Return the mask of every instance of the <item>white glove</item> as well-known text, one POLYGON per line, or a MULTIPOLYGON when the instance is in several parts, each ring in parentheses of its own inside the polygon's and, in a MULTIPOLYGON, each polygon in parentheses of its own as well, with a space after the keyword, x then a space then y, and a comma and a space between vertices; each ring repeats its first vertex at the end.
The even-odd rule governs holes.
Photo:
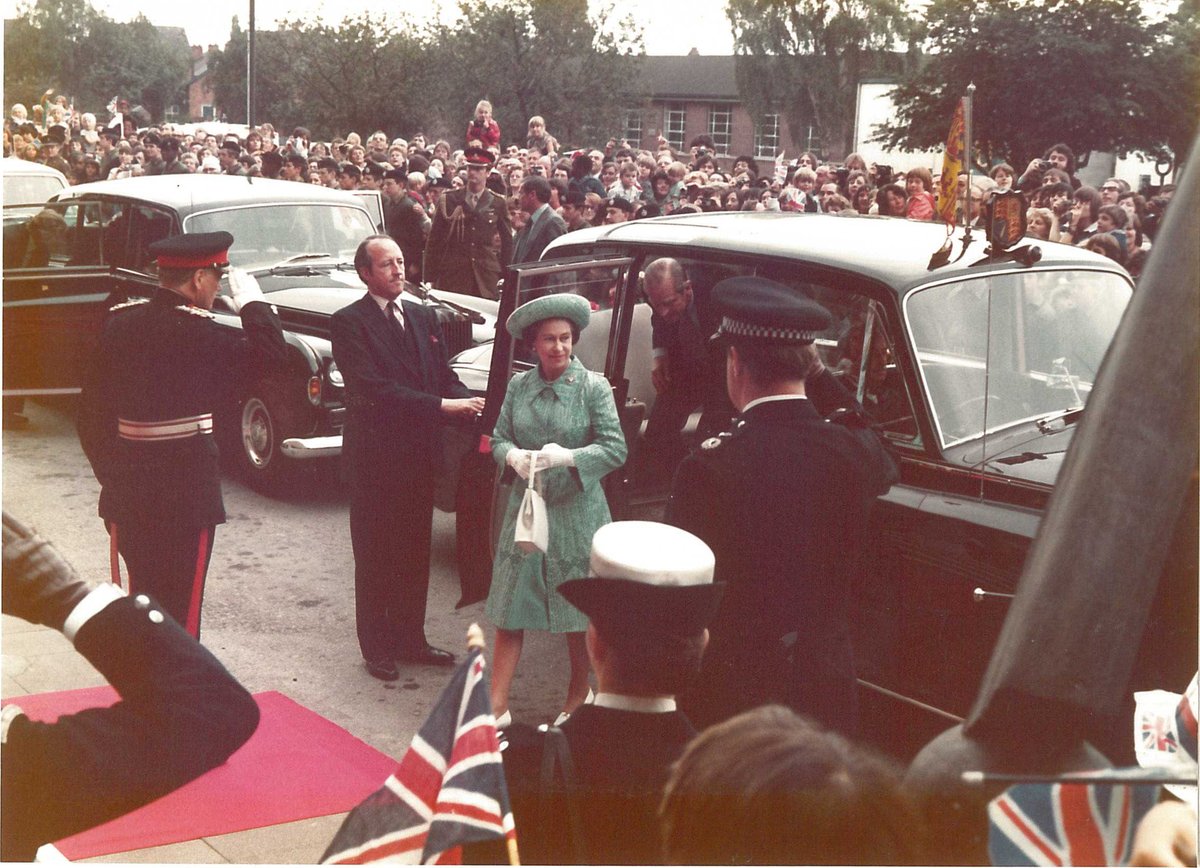
POLYGON ((542 447, 538 454, 537 470, 541 470, 567 466, 574 466, 575 462, 572 451, 554 443, 549 443, 542 447))
POLYGON ((524 480, 528 480, 531 473, 531 463, 532 453, 528 450, 513 448, 508 453, 506 457, 506 463, 524 480))
POLYGON ((266 301, 265 297, 256 278, 243 269, 235 268, 229 271, 228 276, 229 284, 235 308, 240 311, 246 304, 257 301, 266 301))

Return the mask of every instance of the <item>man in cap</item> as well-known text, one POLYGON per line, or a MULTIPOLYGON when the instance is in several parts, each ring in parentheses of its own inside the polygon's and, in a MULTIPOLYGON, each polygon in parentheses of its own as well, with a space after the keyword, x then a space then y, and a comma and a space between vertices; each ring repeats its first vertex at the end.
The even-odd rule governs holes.
POLYGON ((512 233, 505 198, 486 188, 493 161, 492 153, 480 147, 467 147, 464 153, 468 181, 463 189, 449 191, 442 195, 435 209, 425 254, 424 279, 443 290, 496 299, 499 278, 512 259, 512 233))
POLYGON ((850 585, 871 502, 897 479, 896 469, 856 402, 822 364, 813 341, 831 325, 830 313, 798 291, 760 277, 734 277, 719 282, 712 297, 723 317, 718 333, 725 343, 727 392, 740 415, 730 432, 710 439, 680 465, 667 508, 666 520, 699 535, 716 553, 716 577, 727 582, 729 590, 712 628, 712 643, 701 678, 682 706, 705 727, 764 702, 780 702, 850 736, 857 732, 856 681, 848 626, 850 585))
POLYGON ((524 227, 518 232, 514 241, 513 263, 537 261, 549 243, 567 231, 566 222, 550 207, 551 189, 549 181, 545 177, 532 176, 525 179, 520 188, 519 207, 530 215, 524 227))
POLYGON ((400 247, 387 235, 371 235, 360 244, 355 256, 356 271, 368 289, 362 298, 332 315, 331 326, 333 355, 345 381, 347 411, 342 462, 351 480, 350 527, 355 563, 356 627, 362 655, 370 675, 389 682, 399 678, 396 662, 439 665, 453 664, 453 655, 428 643, 424 629, 429 580, 434 485, 441 459, 440 427, 451 420, 471 420, 484 409, 483 397, 473 397, 451 369, 437 316, 412 295, 405 294, 405 263, 400 247))
POLYGON ((270 179, 279 179, 284 160, 281 154, 277 151, 267 151, 260 154, 262 177, 270 179))
POLYGON ((157 133, 149 132, 141 138, 144 156, 143 175, 159 175, 164 174, 167 165, 161 150, 161 138, 157 133))
POLYGON ((719 605, 725 586, 713 583, 714 555, 707 545, 692 534, 662 523, 614 522, 600 528, 593 537, 588 577, 563 582, 559 592, 588 616, 587 649, 599 689, 593 704, 582 705, 558 728, 513 725, 504 730, 508 745, 502 753, 523 861, 527 864, 652 864, 661 862, 655 810, 671 766, 698 732, 686 715, 677 709, 675 697, 697 676, 708 638, 707 627, 719 605))
POLYGON ((384 172, 380 191, 382 195, 385 230, 401 248, 406 266, 406 280, 419 283, 421 276, 420 270, 426 242, 432 223, 422 204, 408 194, 406 173, 402 169, 394 168, 384 172))
POLYGON ((164 163, 163 174, 189 174, 189 169, 181 160, 180 156, 181 147, 179 138, 172 136, 165 136, 161 142, 161 152, 164 163))
POLYGON ((607 201, 605 223, 608 224, 614 224, 628 221, 631 217, 635 209, 634 203, 622 197, 617 197, 607 201))
POLYGON ((241 153, 241 146, 235 141, 226 141, 220 147, 217 154, 222 173, 235 176, 242 176, 246 174, 239 160, 241 153))
POLYGON ((578 190, 569 190, 563 198, 562 213, 568 232, 575 231, 579 229, 587 228, 591 225, 584 214, 586 199, 585 194, 578 190))
POLYGON ((99 510, 115 549, 125 558, 130 593, 151 593, 188 632, 198 638, 204 585, 216 525, 225 522, 216 444, 213 439, 213 409, 228 396, 283 368, 288 354, 278 317, 251 275, 236 270, 228 274, 233 303, 240 310, 242 330, 216 324, 210 311, 229 263, 228 252, 234 238, 227 232, 176 235, 151 244, 148 252, 157 259, 160 287, 151 300, 139 299, 116 307, 105 328, 82 394, 78 427, 81 443, 101 487, 99 510))
POLYGON ((386 170, 384 166, 371 160, 367 160, 361 170, 360 185, 360 189, 379 191, 381 187, 383 176, 386 170))
POLYGON ((361 175, 361 171, 357 166, 350 162, 346 161, 339 164, 337 176, 337 184, 339 189, 346 191, 353 191, 359 189, 359 182, 361 175))

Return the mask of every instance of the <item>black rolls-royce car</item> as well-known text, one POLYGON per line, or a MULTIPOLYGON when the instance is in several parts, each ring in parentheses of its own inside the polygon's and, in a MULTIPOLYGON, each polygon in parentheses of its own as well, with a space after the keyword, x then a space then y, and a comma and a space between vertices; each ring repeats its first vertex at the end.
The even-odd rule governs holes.
MULTIPOLYGON (((246 394, 228 396, 227 406, 216 409, 215 431, 224 449, 253 483, 272 483, 296 461, 338 455, 341 445, 343 383, 332 357, 328 328, 330 314, 361 296, 364 288, 353 267, 353 255, 361 240, 377 230, 361 196, 307 184, 253 178, 199 175, 168 175, 91 183, 69 188, 41 205, 6 202, 4 229, 3 389, 6 402, 30 396, 77 393, 109 307, 133 297, 151 295, 158 285, 147 249, 152 242, 174 234, 226 230, 235 237, 229 261, 253 274, 282 319, 292 361, 281 380, 260 382, 246 394)), ((426 301, 437 308, 450 347, 456 352, 492 338, 495 321, 479 311, 494 310, 495 302, 441 294, 426 301), (456 298, 473 304, 471 311, 454 303, 456 298)), ((217 321, 230 328, 241 328, 224 286, 213 307, 217 321)))
MULTIPOLYGON (((763 212, 671 216, 567 233, 551 244, 541 261, 510 269, 498 316, 502 319, 525 299, 550 290, 580 293, 593 302, 593 323, 583 332, 575 354, 592 370, 604 372, 613 387, 630 447, 630 460, 606 482, 615 518, 660 518, 674 468, 652 468, 659 483, 638 478, 641 435, 656 397, 651 381, 650 312, 639 277, 650 262, 665 255, 680 260, 700 304, 722 278, 754 274, 777 280, 827 307, 835 323, 817 342, 826 364, 857 394, 900 469, 901 481, 877 501, 854 597, 854 642, 866 722, 874 740, 907 754, 967 713, 1001 626, 1026 556, 1103 357, 1132 294, 1130 276, 1115 262, 1074 247, 1025 239, 1009 250, 991 250, 985 233, 899 219, 763 212)), ((462 380, 488 395, 483 427, 489 430, 511 374, 529 367, 502 332, 493 343, 466 351, 453 361, 462 380)), ((494 497, 467 502, 475 518, 459 515, 460 555, 484 569, 497 531, 495 506, 506 497, 483 455, 463 465, 477 475, 471 486, 494 488, 494 497), (473 523, 474 548, 462 531, 473 523)))

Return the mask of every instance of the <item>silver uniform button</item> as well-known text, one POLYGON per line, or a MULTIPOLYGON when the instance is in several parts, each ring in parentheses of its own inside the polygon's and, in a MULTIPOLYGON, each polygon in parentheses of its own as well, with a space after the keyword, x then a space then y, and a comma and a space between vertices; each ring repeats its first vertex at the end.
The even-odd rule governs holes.
POLYGON ((163 623, 164 619, 164 615, 158 610, 151 610, 148 615, 149 619, 152 623, 159 624, 163 623))
POLYGON ((150 605, 150 600, 148 596, 143 594, 140 594, 135 597, 135 605, 140 608, 144 608, 150 605))

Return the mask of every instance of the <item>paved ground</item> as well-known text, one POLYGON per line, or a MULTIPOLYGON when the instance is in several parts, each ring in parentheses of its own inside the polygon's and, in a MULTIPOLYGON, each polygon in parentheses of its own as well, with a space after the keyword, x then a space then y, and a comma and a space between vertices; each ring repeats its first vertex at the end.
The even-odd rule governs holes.
MULTIPOLYGON (((400 681, 388 685, 369 676, 362 666, 354 633, 352 562, 345 494, 329 473, 315 473, 309 483, 285 498, 268 498, 229 478, 224 482, 228 523, 218 530, 207 584, 202 627, 204 642, 252 692, 279 690, 392 757, 400 757, 445 682, 448 670, 416 666, 402 668, 400 681)), ((26 404, 27 428, 3 431, 3 507, 48 536, 83 576, 100 582, 108 577, 108 538, 95 512, 99 490, 74 433, 74 401, 26 404)), ((156 862, 315 863, 334 834, 343 815, 332 816, 107 857, 94 861, 156 862)), ((5 616, 0 624, 0 697, 101 685, 103 678, 58 633, 5 616)), ((454 560, 454 516, 435 515, 432 578, 426 629, 432 643, 457 651, 464 649, 466 628, 474 620, 484 624, 482 603, 455 611, 459 592, 454 560)), ((566 653, 560 637, 530 635, 513 690, 514 717, 533 722, 552 719, 560 708, 566 681, 566 653)))

